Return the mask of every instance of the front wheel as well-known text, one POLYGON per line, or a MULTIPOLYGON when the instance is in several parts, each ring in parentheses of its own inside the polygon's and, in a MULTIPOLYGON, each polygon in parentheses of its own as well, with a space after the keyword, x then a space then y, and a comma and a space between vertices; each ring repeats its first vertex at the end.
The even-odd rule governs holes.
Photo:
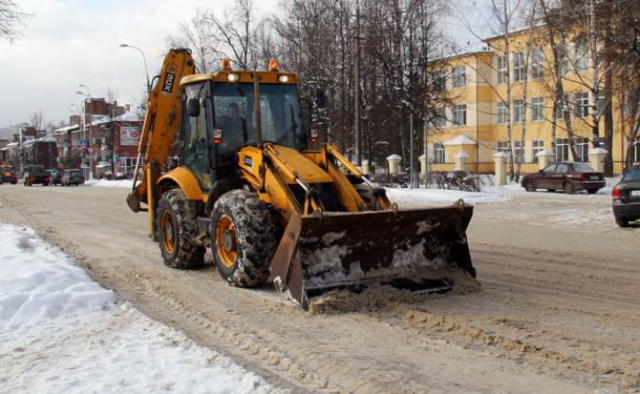
POLYGON ((198 232, 197 218, 198 214, 195 204, 187 200, 183 192, 179 189, 172 189, 164 193, 158 204, 156 223, 156 232, 164 262, 169 267, 181 269, 188 269, 200 266, 204 263, 205 247, 195 242, 198 232))
POLYGON ((589 189, 587 190, 588 194, 593 194, 597 193, 598 189, 589 189))
POLYGON ((269 209, 255 194, 244 190, 233 190, 223 195, 216 201, 211 214, 211 224, 210 231, 212 252, 216 266, 221 276, 232 285, 240 287, 255 287, 264 283, 269 278, 270 259, 276 248, 275 226, 269 209))
POLYGON ((528 192, 535 192, 536 190, 535 186, 534 186, 533 182, 527 182, 525 185, 525 190, 528 192))

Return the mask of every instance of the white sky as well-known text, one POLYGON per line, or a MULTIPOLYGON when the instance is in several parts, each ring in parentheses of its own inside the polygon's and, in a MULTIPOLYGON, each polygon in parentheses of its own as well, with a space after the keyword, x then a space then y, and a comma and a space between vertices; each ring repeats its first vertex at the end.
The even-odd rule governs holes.
MULTIPOLYGON (((151 78, 159 70, 167 47, 166 38, 176 34, 180 23, 189 21, 200 7, 214 8, 221 15, 234 4, 233 0, 24 0, 18 3, 25 12, 32 14, 22 29, 22 36, 12 43, 0 40, 0 127, 30 121, 32 114, 42 109, 46 120, 57 124, 61 121, 68 122, 69 116, 79 111, 83 96, 76 94, 80 84, 87 86, 93 97, 106 97, 110 88, 119 104, 139 105, 145 89, 145 72, 141 55, 133 49, 118 47, 122 42, 141 48, 145 53, 151 78)), ((486 5, 487 0, 457 0, 452 8, 452 16, 446 24, 448 33, 463 45, 468 40, 477 42, 457 16, 462 8, 465 15, 486 5)), ((253 0, 259 16, 277 12, 279 0, 253 0)))
MULTIPOLYGON (((29 122, 32 114, 42 108, 46 119, 57 123, 62 120, 68 122, 69 115, 78 110, 70 104, 81 105, 82 97, 76 93, 79 84, 87 85, 93 97, 106 97, 109 88, 113 91, 118 102, 136 104, 143 95, 145 87, 145 75, 142 56, 134 49, 118 47, 121 42, 140 47, 145 53, 151 78, 160 67, 167 48, 166 38, 177 33, 179 23, 189 21, 199 7, 213 8, 220 11, 219 15, 232 5, 233 1, 209 0, 20 0, 19 4, 23 11, 33 14, 22 29, 22 36, 12 43, 0 40, 0 127, 23 122, 29 122)), ((276 8, 277 0, 256 0, 255 4, 259 14, 270 12, 276 8)))

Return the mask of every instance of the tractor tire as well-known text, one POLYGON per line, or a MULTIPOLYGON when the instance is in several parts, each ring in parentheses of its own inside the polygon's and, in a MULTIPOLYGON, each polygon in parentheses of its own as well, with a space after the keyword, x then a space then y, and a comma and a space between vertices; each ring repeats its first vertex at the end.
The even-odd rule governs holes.
POLYGON ((198 212, 196 205, 187 200, 181 189, 172 189, 164 193, 158 204, 156 221, 157 225, 156 233, 165 265, 178 269, 189 269, 198 267, 204 264, 205 247, 194 242, 198 234, 198 226, 197 222, 198 212))
POLYGON ((211 213, 211 226, 209 230, 211 241, 212 254, 217 268, 221 276, 233 286, 242 287, 256 287, 261 285, 268 279, 270 271, 270 260, 277 246, 273 216, 265 203, 260 200, 256 194, 243 190, 233 190, 222 195, 216 202, 211 213))

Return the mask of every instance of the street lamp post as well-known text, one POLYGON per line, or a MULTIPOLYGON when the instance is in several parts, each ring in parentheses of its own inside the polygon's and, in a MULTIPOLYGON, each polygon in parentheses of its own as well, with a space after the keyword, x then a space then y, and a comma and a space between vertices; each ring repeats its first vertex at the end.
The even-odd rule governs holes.
POLYGON ((122 44, 118 45, 122 48, 131 48, 137 51, 141 54, 143 61, 145 70, 146 80, 147 94, 149 94, 151 89, 151 87, 146 58, 144 52, 139 48, 138 47, 122 43, 122 44))
MULTIPOLYGON (((87 100, 89 100, 89 105, 91 105, 91 93, 88 87, 83 84, 79 84, 79 87, 84 89, 88 92, 86 93, 79 90, 75 93, 84 96, 83 100, 82 113, 83 142, 84 140, 85 148, 88 152, 90 136, 87 139, 87 120, 86 122, 87 113, 86 109, 87 105, 87 100)), ((88 178, 93 180, 93 162, 91 153, 89 151, 89 174, 88 178)), ((82 166, 86 168, 86 153, 83 157, 83 161, 82 166)), ((91 114, 91 110, 89 110, 89 114, 91 114)))

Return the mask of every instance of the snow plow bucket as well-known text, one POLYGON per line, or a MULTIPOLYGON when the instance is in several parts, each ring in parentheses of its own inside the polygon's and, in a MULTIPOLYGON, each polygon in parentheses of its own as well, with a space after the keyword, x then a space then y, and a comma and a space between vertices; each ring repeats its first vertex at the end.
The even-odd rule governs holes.
POLYGON ((271 263, 271 273, 276 289, 307 310, 310 298, 336 288, 359 289, 368 284, 379 283, 412 290, 451 289, 457 280, 475 278, 476 274, 472 264, 466 234, 466 230, 473 213, 473 207, 461 202, 448 207, 400 211, 385 211, 358 213, 329 213, 307 216, 293 215, 287 226, 271 263))

